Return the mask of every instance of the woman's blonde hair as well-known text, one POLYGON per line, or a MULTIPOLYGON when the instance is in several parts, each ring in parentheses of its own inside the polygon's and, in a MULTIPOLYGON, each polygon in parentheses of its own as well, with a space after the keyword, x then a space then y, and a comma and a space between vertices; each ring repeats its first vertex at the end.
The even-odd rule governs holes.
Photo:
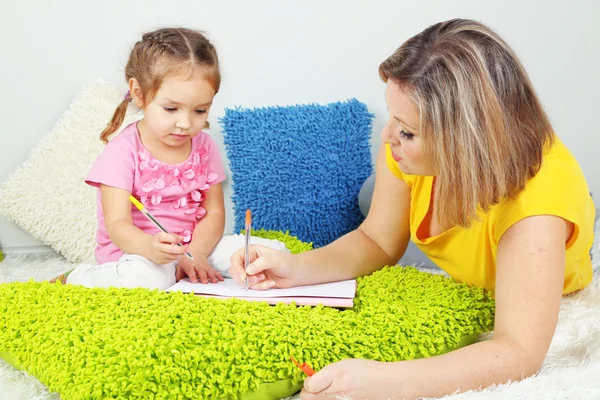
POLYGON ((552 144, 554 137, 552 126, 535 93, 529 78, 513 51, 497 34, 483 24, 471 20, 456 19, 432 25, 407 41, 379 66, 379 74, 384 81, 393 80, 415 103, 420 115, 420 129, 424 155, 431 161, 436 172, 436 183, 433 195, 437 218, 444 229, 454 226, 467 227, 476 219, 478 208, 485 212, 504 198, 513 198, 524 189, 526 182, 537 173, 541 165, 544 148, 552 144))
MULTIPOLYGON (((144 105, 149 103, 159 89, 164 78, 170 74, 183 68, 201 67, 208 81, 217 93, 221 82, 218 57, 215 48, 205 36, 199 31, 183 28, 162 28, 157 30, 143 34, 141 40, 136 43, 131 51, 125 70, 125 76, 127 83, 132 77, 137 80, 142 90, 144 105)), ((109 136, 117 130, 123 122, 131 97, 129 93, 117 107, 111 120, 99 137, 106 143, 109 136)))

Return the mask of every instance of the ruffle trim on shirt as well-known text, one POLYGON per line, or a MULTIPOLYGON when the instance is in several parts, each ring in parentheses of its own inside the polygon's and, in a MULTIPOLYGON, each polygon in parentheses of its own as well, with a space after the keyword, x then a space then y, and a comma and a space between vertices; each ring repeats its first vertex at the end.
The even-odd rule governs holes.
MULTIPOLYGON (((163 192, 167 187, 180 186, 187 194, 170 202, 174 209, 180 209, 185 214, 194 215, 198 221, 205 215, 207 211, 199 205, 206 196, 206 192, 219 176, 214 173, 208 173, 209 157, 209 150, 204 146, 200 145, 185 163, 176 165, 169 165, 156 160, 144 147, 138 151, 139 167, 141 175, 141 187, 136 193, 143 204, 149 200, 152 205, 159 205, 163 200, 163 192)), ((181 233, 184 238, 184 242, 190 242, 192 232, 187 230, 181 233)))

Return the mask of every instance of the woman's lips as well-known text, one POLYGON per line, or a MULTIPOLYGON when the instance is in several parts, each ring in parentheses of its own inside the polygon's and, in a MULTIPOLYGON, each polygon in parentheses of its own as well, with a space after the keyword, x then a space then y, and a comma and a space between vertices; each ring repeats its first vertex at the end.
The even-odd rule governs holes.
POLYGON ((392 154, 392 158, 397 162, 399 162, 403 159, 402 158, 398 156, 392 151, 391 154, 392 154))

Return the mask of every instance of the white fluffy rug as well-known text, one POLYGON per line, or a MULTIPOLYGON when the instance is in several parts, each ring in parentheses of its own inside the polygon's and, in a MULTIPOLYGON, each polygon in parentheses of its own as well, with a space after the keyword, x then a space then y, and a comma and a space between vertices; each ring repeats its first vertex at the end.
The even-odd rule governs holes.
MULTIPOLYGON (((578 295, 563 299, 561 309, 559 323, 548 355, 541 371, 537 376, 518 382, 507 384, 477 392, 470 392, 445 397, 446 400, 510 399, 514 400, 535 399, 600 399, 600 250, 597 244, 593 250, 595 275, 593 283, 578 295)), ((26 281, 31 278, 38 280, 49 279, 69 269, 69 262, 52 253, 44 255, 7 256, 6 260, 0 263, 0 282, 26 281)), ((49 392, 47 388, 36 379, 25 373, 16 370, 0 359, 0 398, 4 400, 59 400, 58 394, 49 392)), ((596 233, 598 239, 600 232, 600 226, 596 233)))

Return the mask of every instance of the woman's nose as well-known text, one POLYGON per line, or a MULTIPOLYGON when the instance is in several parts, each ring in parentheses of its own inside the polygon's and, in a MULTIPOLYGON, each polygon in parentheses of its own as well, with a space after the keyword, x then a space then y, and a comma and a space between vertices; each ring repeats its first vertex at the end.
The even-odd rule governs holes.
POLYGON ((391 128, 389 120, 385 125, 380 134, 380 138, 382 142, 387 143, 391 143, 392 141, 393 136, 391 133, 391 128))

